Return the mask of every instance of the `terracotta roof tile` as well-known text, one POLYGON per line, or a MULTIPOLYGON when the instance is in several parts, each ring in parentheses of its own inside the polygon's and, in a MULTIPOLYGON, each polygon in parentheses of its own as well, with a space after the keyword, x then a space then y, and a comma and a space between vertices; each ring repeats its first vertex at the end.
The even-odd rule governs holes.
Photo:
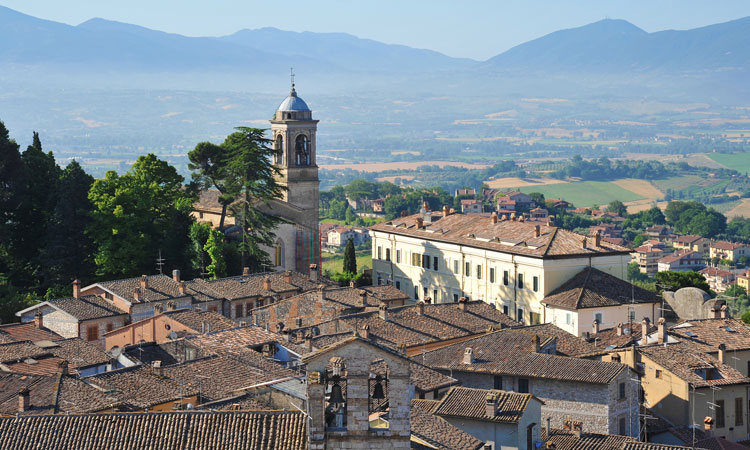
POLYGON ((238 327, 235 322, 218 313, 209 311, 181 310, 165 312, 164 315, 198 332, 203 332, 205 326, 212 332, 216 332, 238 327))
POLYGON ((477 389, 462 387, 453 387, 443 396, 435 410, 435 415, 505 423, 519 423, 533 395, 497 390, 477 389), (497 403, 497 408, 494 416, 487 415, 486 406, 487 400, 491 395, 497 403))
POLYGON ((597 350, 596 345, 581 337, 576 336, 551 323, 545 324, 533 325, 520 328, 519 330, 525 330, 532 333, 538 334, 545 337, 555 337, 556 354, 566 356, 577 356, 589 354, 597 350))
POLYGON ((669 330, 672 335, 678 336, 683 343, 694 345, 696 349, 700 349, 705 352, 716 353, 720 344, 725 344, 727 351, 750 349, 750 328, 742 320, 727 318, 719 318, 715 319, 691 320, 679 324, 673 327, 669 330))
POLYGON ((147 283, 147 287, 142 289, 141 284, 142 277, 133 278, 109 281, 97 283, 100 287, 132 303, 161 301, 173 298, 186 297, 179 290, 179 283, 172 278, 163 274, 146 276, 147 283), (140 298, 139 301, 134 298, 134 291, 139 291, 140 298))
POLYGON ((444 419, 433 414, 434 409, 439 402, 427 400, 420 400, 414 399, 411 404, 411 429, 412 439, 416 438, 428 444, 430 448, 441 450, 478 450, 484 447, 484 443, 471 435, 457 428, 444 419))
POLYGON ((92 295, 76 298, 63 298, 51 300, 47 303, 63 311, 81 321, 121 315, 125 315, 127 313, 119 309, 115 305, 100 297, 92 295))
POLYGON ((127 368, 96 375, 86 378, 86 382, 107 391, 111 391, 110 395, 132 409, 136 410, 148 408, 161 404, 198 394, 199 389, 182 386, 174 381, 159 375, 158 370, 151 367, 138 366, 133 368, 127 368))
POLYGON ((66 413, 79 413, 100 411, 108 409, 113 405, 112 401, 106 399, 106 395, 102 391, 88 385, 73 376, 43 376, 12 374, 0 374, 0 414, 15 415, 18 411, 19 404, 18 393, 23 387, 29 390, 30 409, 23 414, 37 414, 61 412, 66 413))
POLYGON ((33 358, 48 354, 50 352, 28 341, 23 341, 21 342, 17 342, 0 345, 0 363, 18 361, 27 358, 33 358))
POLYGON ((723 364, 716 359, 703 352, 702 348, 696 349, 695 344, 687 341, 666 345, 653 345, 637 347, 639 352, 673 373, 678 377, 696 387, 715 386, 750 383, 750 379, 729 365, 723 364), (721 377, 716 379, 706 379, 696 371, 718 371, 721 377))
POLYGON ((546 429, 542 427, 541 437, 543 441, 553 443, 556 450, 623 450, 626 444, 636 442, 633 438, 627 436, 592 433, 583 432, 580 437, 575 435, 572 431, 554 429, 548 434, 546 429))
POLYGON ((38 328, 33 321, 26 323, 19 323, 0 325, 0 343, 16 341, 30 341, 53 340, 63 338, 60 335, 46 328, 38 328), (3 341, 3 336, 10 337, 9 341, 3 341))
POLYGON ((291 271, 289 272, 274 272, 253 274, 244 276, 236 276, 207 281, 209 287, 220 294, 225 298, 230 299, 237 299, 264 296, 263 297, 278 295, 282 293, 301 292, 311 290, 317 288, 320 283, 328 284, 324 281, 316 282, 312 281, 309 277, 297 272, 291 271), (270 290, 264 289, 264 279, 269 278, 271 282, 270 290))
POLYGON ((587 267, 544 298, 541 303, 569 309, 591 308, 609 306, 616 306, 634 301, 636 303, 657 303, 661 301, 655 293, 633 285, 626 281, 591 267, 587 267))

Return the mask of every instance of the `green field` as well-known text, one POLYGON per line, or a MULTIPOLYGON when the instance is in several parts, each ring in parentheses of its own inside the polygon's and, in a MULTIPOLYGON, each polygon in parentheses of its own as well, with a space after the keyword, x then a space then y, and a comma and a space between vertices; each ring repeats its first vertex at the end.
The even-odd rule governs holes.
POLYGON ((614 200, 618 200, 626 202, 644 199, 644 197, 622 188, 612 183, 595 181, 583 181, 539 186, 523 187, 519 189, 524 193, 537 192, 544 194, 546 198, 561 198, 572 203, 578 207, 583 207, 604 205, 614 200))
POLYGON ((736 170, 742 173, 746 173, 750 172, 750 152, 744 152, 740 153, 734 153, 730 154, 718 153, 710 153, 706 155, 716 162, 725 166, 731 169, 736 170))
MULTIPOLYGON (((341 272, 343 268, 343 252, 337 254, 325 252, 321 252, 322 260, 323 270, 329 270, 334 273, 337 272, 341 272)), ((372 261, 371 252, 367 250, 356 251, 357 259, 357 266, 359 273, 364 269, 372 267, 372 261)))

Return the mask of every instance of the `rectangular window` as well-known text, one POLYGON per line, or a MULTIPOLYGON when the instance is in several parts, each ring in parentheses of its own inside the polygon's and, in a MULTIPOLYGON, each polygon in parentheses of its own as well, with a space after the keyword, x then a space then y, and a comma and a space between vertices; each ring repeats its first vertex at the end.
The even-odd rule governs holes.
POLYGON ((114 327, 114 324, 110 323, 107 323, 106 326, 106 331, 108 332, 113 331, 114 327))
POLYGON ((519 378, 518 383, 518 392, 521 393, 529 393, 529 380, 527 379, 519 378))
POLYGON ((464 276, 469 277, 470 275, 470 262, 466 262, 465 265, 465 271, 464 276))
POLYGON ((396 263, 401 263, 401 252, 400 250, 396 250, 396 263))
POLYGON ((566 325, 571 325, 571 320, 572 318, 570 313, 566 313, 566 325))
POLYGON ((744 403, 743 398, 739 397, 735 399, 735 426, 741 426, 744 424, 743 415, 743 409, 744 403))
POLYGON ((390 248, 386 248, 386 261, 391 261, 391 252, 390 248))
POLYGON ((538 292, 539 286, 539 280, 538 276, 534 276, 533 279, 533 290, 534 292, 538 292))
POLYGON ((438 303, 438 292, 435 288, 433 291, 433 303, 438 303))
POLYGON ((626 395, 625 383, 623 382, 624 383, 619 383, 619 398, 620 400, 624 400, 626 395))
POLYGON ((660 379, 662 379, 663 375, 663 374, 662 370, 656 369, 655 372, 655 378, 660 379))
POLYGON ((383 247, 379 246, 377 248, 377 259, 382 259, 382 248, 383 247))
POLYGON ((253 308, 254 310, 254 303, 252 302, 248 302, 247 304, 246 302, 246 307, 247 315, 250 315, 250 312, 253 308))
POLYGON ((86 332, 86 340, 89 341, 94 341, 98 340, 98 326, 96 325, 91 325, 93 326, 88 326, 86 332))
POLYGON ((430 269, 430 256, 428 255, 423 255, 422 260, 422 264, 423 268, 428 269, 430 269))
POLYGON ((481 280, 482 278, 482 267, 481 265, 477 265, 476 268, 476 276, 478 280, 481 280))
POLYGON ((624 418, 620 418, 619 421, 619 434, 625 436, 623 435, 628 435, 626 427, 626 419, 624 418))
POLYGON ((502 376, 496 376, 498 375, 494 376, 494 389, 498 390, 502 390, 503 388, 503 381, 502 376))
POLYGON ((458 260, 454 260, 453 270, 454 274, 459 274, 459 262, 458 260))
POLYGON ((715 408, 714 407, 716 418, 715 416, 716 428, 724 428, 725 426, 724 402, 724 400, 717 400, 715 408))
POLYGON ((415 300, 419 300, 419 292, 418 287, 416 284, 414 287, 414 298, 415 300))
POLYGON ((238 318, 243 316, 243 304, 236 304, 235 307, 235 318, 238 318))
POLYGON ((397 280, 395 283, 396 288, 399 290, 401 289, 401 282, 397 280))
POLYGON ((439 260, 438 256, 434 256, 433 259, 433 270, 438 271, 439 269, 439 260))
POLYGON ((524 323, 524 312, 522 308, 518 308, 517 311, 517 316, 516 320, 519 322, 524 323))
POLYGON ((505 270, 503 272, 503 284, 504 286, 508 286, 509 284, 509 271, 505 270))
POLYGON ((495 268, 490 268, 489 271, 489 281, 490 283, 494 283, 495 281, 495 268))
POLYGON ((453 294, 453 299, 454 303, 457 303, 459 299, 459 298, 458 294, 453 294))
POLYGON ((509 313, 509 307, 507 305, 503 305, 503 313, 506 315, 510 314, 509 313))
POLYGON ((599 323, 597 324, 602 325, 603 323, 603 314, 601 313, 595 313, 594 315, 594 319, 599 323))
POLYGON ((517 278, 518 282, 517 282, 519 290, 524 288, 524 279, 523 274, 518 273, 517 278))
POLYGON ((426 298, 428 295, 428 289, 427 287, 423 287, 423 298, 426 298))
POLYGON ((630 322, 634 322, 635 320, 635 310, 630 310, 629 313, 629 318, 630 322))

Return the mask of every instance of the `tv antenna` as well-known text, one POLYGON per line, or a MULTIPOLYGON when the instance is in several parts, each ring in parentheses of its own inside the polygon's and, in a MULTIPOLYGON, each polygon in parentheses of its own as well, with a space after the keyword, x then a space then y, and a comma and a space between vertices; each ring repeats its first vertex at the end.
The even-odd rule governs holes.
POLYGON ((161 249, 159 249, 158 254, 158 256, 156 260, 156 265, 160 274, 163 274, 163 268, 165 259, 163 257, 162 259, 161 249))
POLYGON ((293 69, 294 68, 290 68, 290 72, 291 86, 292 91, 294 91, 295 85, 294 79, 295 75, 293 69))

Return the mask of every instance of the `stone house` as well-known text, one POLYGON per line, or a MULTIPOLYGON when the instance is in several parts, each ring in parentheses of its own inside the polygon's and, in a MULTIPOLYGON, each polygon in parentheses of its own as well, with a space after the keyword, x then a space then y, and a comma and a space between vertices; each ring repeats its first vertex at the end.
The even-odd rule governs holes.
POLYGON ((434 414, 434 410, 438 404, 438 401, 414 399, 411 404, 411 433, 412 449, 481 450, 485 448, 485 443, 471 435, 457 428, 441 417, 434 414))
POLYGON ((664 225, 654 225, 646 228, 645 232, 649 239, 653 239, 661 241, 669 234, 669 228, 664 225))
POLYGON ((464 214, 479 214, 483 212, 483 207, 481 201, 474 199, 462 199, 461 202, 461 212, 464 214))
POLYGON ((537 334, 526 330, 509 329, 490 333, 419 355, 415 359, 436 370, 449 374, 460 381, 462 386, 481 389, 495 389, 533 395, 544 403, 541 408, 542 421, 550 419, 552 427, 561 428, 567 419, 582 422, 584 431, 635 436, 639 434, 638 416, 640 404, 636 384, 631 380, 638 375, 624 364, 576 358, 556 355, 556 338, 537 334))

